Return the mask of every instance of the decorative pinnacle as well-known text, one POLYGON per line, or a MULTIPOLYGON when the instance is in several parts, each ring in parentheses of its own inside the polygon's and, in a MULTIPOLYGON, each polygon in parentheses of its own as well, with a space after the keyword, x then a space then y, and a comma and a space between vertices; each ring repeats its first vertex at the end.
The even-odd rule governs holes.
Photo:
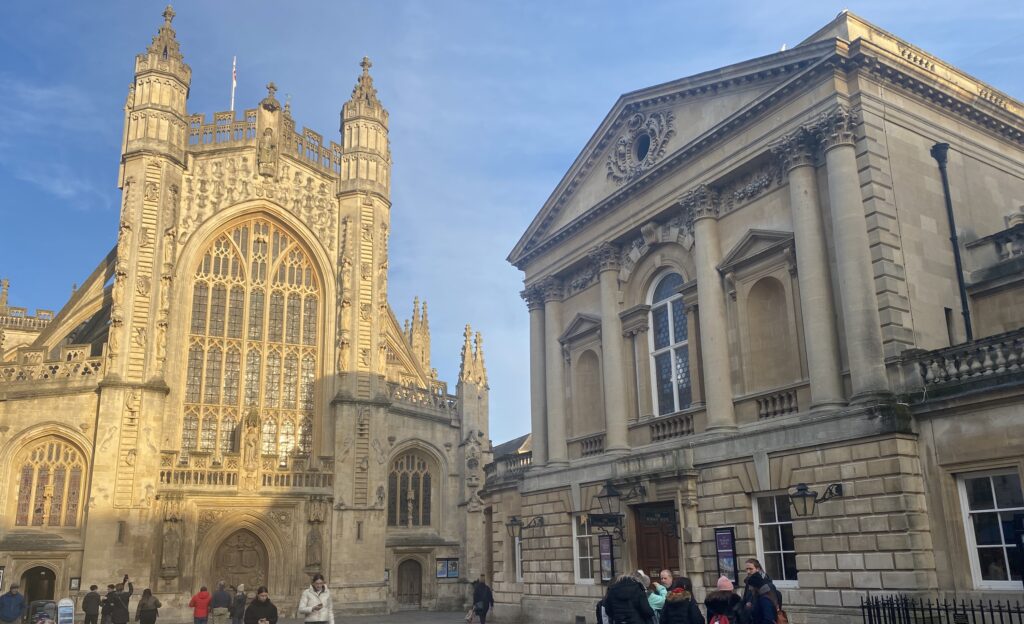
POLYGON ((168 4, 165 9, 162 15, 163 15, 166 24, 170 25, 176 15, 173 9, 172 5, 168 4))
POLYGON ((268 93, 268 98, 274 98, 277 88, 274 82, 270 81, 266 86, 268 93))
POLYGON ((369 70, 373 64, 367 56, 363 56, 360 66, 362 67, 363 73, 365 75, 369 74, 369 70))

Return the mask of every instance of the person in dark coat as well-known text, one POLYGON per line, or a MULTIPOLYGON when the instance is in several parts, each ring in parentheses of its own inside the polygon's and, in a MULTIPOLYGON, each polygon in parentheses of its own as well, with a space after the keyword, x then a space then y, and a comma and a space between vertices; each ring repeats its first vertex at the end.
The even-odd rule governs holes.
POLYGON ((742 600, 734 591, 734 585, 728 577, 723 576, 718 579, 716 591, 709 593, 705 599, 705 604, 707 611, 707 619, 709 624, 714 624, 716 616, 724 617, 731 624, 737 624, 739 617, 739 611, 742 600))
POLYGON ((278 608, 270 601, 268 591, 265 586, 261 586, 257 589, 255 598, 245 610, 243 620, 244 624, 277 624, 278 618, 278 608))
POLYGON ((91 585, 90 590, 83 598, 81 604, 81 608, 84 614, 84 624, 98 624, 98 620, 101 604, 103 599, 98 592, 98 585, 91 585))
POLYGON ((25 613, 26 609, 26 601, 24 595, 19 593, 20 587, 18 583, 12 583, 8 592, 4 593, 0 598, 0 622, 7 624, 13 624, 21 620, 25 613))
POLYGON ((486 584, 484 575, 481 575, 478 581, 474 583, 473 597, 474 613, 478 616, 480 624, 486 624, 486 618, 487 614, 494 606, 493 594, 491 588, 486 584))
POLYGON ((757 580, 758 592, 763 587, 768 586, 767 591, 771 591, 774 601, 781 607, 781 593, 776 589, 772 580, 767 574, 758 560, 752 558, 745 561, 745 569, 748 575, 744 580, 745 587, 740 612, 740 623, 745 624, 753 623, 752 614, 756 601, 756 592, 751 585, 752 580, 757 580))
POLYGON ((639 580, 630 575, 620 575, 608 589, 603 602, 605 610, 613 624, 647 624, 654 616, 654 612, 649 604, 646 593, 646 589, 639 580))
POLYGON ((108 594, 108 599, 112 604, 110 615, 112 624, 127 624, 131 618, 129 606, 130 600, 134 590, 133 584, 126 573, 122 582, 115 586, 115 590, 112 594, 108 594))
POLYGON ((140 624, 155 624, 158 616, 158 610, 162 605, 158 598, 154 596, 149 588, 145 588, 143 592, 142 596, 137 606, 136 619, 140 624))
POLYGON ((693 590, 692 584, 689 578, 684 576, 675 577, 670 569, 663 569, 660 573, 660 584, 670 591, 677 588, 681 588, 692 594, 693 590))
POLYGON ((750 624, 776 624, 776 615, 778 607, 772 587, 768 584, 766 576, 755 575, 748 580, 747 586, 752 592, 752 604, 750 616, 750 624))
POLYGON ((691 593, 681 587, 677 587, 668 593, 661 615, 660 624, 704 624, 704 619, 691 593))
POLYGON ((101 615, 101 624, 111 624, 111 620, 110 616, 113 608, 113 596, 116 590, 114 584, 108 584, 106 594, 101 599, 100 611, 101 615))
POLYGON ((242 624, 242 619, 245 611, 247 599, 245 589, 245 585, 240 583, 234 591, 231 608, 231 618, 232 624, 242 624))

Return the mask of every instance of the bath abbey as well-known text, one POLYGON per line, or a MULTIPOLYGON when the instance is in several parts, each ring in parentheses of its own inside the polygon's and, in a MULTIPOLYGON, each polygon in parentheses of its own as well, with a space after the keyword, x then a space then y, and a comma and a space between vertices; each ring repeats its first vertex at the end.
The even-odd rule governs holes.
POLYGON ((267 586, 280 604, 291 608, 315 571, 328 576, 339 611, 386 611, 403 605, 436 609, 463 604, 466 578, 482 572, 483 508, 479 493, 489 458, 488 389, 481 337, 466 327, 461 370, 454 394, 433 368, 427 303, 414 302, 412 318, 401 322, 387 300, 391 169, 387 111, 376 95, 368 58, 342 111, 339 143, 296 125, 289 106, 277 100, 272 82, 263 100, 241 113, 191 114, 186 107, 192 74, 172 27, 174 13, 169 7, 153 41, 137 58, 125 108, 119 180, 121 203, 116 243, 57 314, 8 305, 12 285, 4 281, 0 309, 0 568, 32 598, 63 596, 70 584, 118 580, 126 573, 162 597, 169 616, 184 619, 189 594, 217 580, 267 586))

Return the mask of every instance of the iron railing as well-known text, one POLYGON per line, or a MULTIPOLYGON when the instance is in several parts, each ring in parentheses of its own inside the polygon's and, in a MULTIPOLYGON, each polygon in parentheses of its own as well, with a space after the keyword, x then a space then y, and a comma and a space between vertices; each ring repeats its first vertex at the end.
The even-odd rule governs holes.
POLYGON ((865 624, 1024 624, 1024 605, 1019 601, 1014 602, 961 600, 936 600, 916 598, 900 595, 891 596, 873 596, 861 600, 862 617, 865 624))

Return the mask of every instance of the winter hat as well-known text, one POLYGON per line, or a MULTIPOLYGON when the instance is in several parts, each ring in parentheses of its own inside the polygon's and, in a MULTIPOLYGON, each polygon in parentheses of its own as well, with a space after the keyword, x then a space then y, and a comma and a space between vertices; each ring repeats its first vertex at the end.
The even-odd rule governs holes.
POLYGON ((734 585, 730 579, 723 575, 718 579, 717 584, 717 589, 721 591, 727 591, 731 592, 734 591, 734 585))
POLYGON ((650 577, 640 570, 637 570, 633 576, 646 588, 650 586, 651 582, 650 577))

